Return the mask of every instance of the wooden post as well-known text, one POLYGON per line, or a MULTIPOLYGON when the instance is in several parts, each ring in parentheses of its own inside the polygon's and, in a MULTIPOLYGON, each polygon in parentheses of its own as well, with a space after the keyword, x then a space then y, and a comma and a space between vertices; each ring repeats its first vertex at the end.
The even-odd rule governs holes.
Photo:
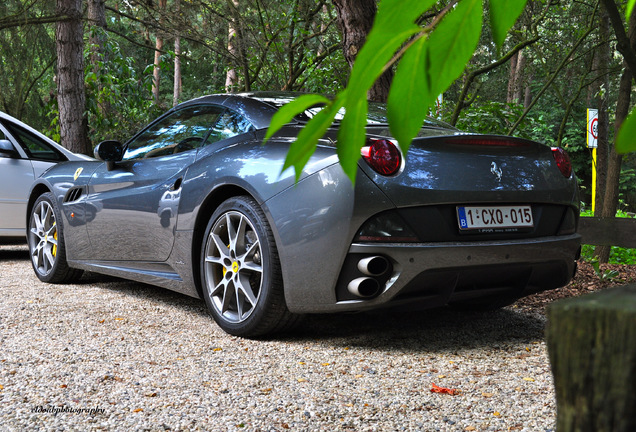
POLYGON ((609 289, 580 297, 563 300, 550 305, 547 310, 548 322, 546 333, 548 350, 554 379, 557 405, 557 432, 636 432, 636 283, 625 286, 609 289))

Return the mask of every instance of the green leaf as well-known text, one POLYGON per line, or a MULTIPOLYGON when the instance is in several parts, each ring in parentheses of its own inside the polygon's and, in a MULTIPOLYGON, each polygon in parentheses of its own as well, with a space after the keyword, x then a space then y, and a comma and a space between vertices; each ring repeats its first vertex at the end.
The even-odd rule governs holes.
POLYGON ((303 128, 296 139, 291 145, 288 152, 281 172, 293 166, 295 170, 295 177, 297 182, 299 180, 303 169, 306 164, 315 151, 318 141, 332 124, 336 114, 342 107, 345 97, 345 93, 342 93, 332 102, 327 99, 328 105, 317 113, 303 128))
POLYGON ((490 24, 494 41, 498 48, 502 46, 505 40, 507 33, 514 24, 524 9, 526 4, 526 0, 490 0, 490 24))
POLYGON ((426 49, 427 39, 422 38, 412 45, 402 58, 393 80, 387 103, 387 114, 392 134, 397 139, 405 155, 408 150, 410 143, 421 127, 431 105, 429 101, 433 99, 424 77, 429 73, 426 62, 426 49))
POLYGON ((629 20, 629 19, 633 11, 634 7, 636 3, 636 0, 628 0, 626 11, 627 19, 628 22, 629 20))
POLYGON ((349 101, 347 108, 346 114, 340 125, 338 136, 337 152, 340 163, 344 171, 354 184, 357 172, 357 163, 361 156, 361 148, 365 145, 368 105, 366 98, 359 98, 354 101, 349 101))
POLYGON ((370 32, 363 47, 359 52, 353 67, 348 85, 351 103, 356 104, 359 97, 365 97, 368 90, 381 75, 384 67, 391 59, 398 49, 412 36, 420 32, 420 27, 414 23, 423 13, 436 3, 436 0, 384 0, 380 2, 373 27, 370 32))
POLYGON ((447 89, 450 84, 461 75, 472 55, 480 39, 483 10, 481 0, 462 0, 439 24, 427 39, 416 42, 404 56, 394 79, 387 107, 391 131, 398 141, 403 152, 407 151, 428 113, 428 108, 433 105, 437 96, 447 89))
POLYGON ((288 123, 298 114, 313 106, 320 104, 328 104, 332 103, 329 99, 323 96, 314 94, 310 94, 306 95, 303 95, 281 107, 273 117, 269 127, 265 136, 264 143, 268 140, 281 128, 288 123))
POLYGON ((616 139, 616 149, 617 153, 622 154, 636 151, 636 107, 630 113, 621 126, 616 139))
POLYGON ((476 49, 480 37, 482 25, 482 0, 462 0, 448 16, 444 18, 428 38, 427 51, 429 58, 429 90, 430 94, 436 96, 441 93, 461 75, 476 49))

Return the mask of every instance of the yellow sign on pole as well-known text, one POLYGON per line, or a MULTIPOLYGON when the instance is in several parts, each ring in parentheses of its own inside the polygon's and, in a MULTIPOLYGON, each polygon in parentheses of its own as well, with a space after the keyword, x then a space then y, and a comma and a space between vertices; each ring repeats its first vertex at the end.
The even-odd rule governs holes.
POLYGON ((587 146, 592 149, 592 211, 595 212, 596 183, 596 152, 598 144, 598 109, 587 109, 587 131, 586 135, 587 139, 587 146))

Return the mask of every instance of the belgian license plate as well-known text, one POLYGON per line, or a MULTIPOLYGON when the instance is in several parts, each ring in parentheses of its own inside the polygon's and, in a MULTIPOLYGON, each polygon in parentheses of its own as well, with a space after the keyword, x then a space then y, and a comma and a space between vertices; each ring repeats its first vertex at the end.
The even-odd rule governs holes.
POLYGON ((457 211, 459 227, 462 230, 500 229, 511 228, 529 228, 533 227, 533 219, 531 206, 524 206, 458 206, 457 211))

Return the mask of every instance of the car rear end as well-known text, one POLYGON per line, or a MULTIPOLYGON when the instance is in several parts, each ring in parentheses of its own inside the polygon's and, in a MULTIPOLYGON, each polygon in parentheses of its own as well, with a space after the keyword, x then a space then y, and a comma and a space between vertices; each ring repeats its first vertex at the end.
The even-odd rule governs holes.
POLYGON ((579 211, 577 182, 565 151, 525 140, 507 137, 460 134, 455 131, 431 128, 423 130, 404 157, 382 129, 369 130, 368 146, 364 148, 360 168, 396 207, 373 215, 361 225, 350 247, 337 282, 336 297, 339 305, 357 309, 403 304, 431 307, 453 304, 479 308, 500 307, 528 294, 565 285, 574 275, 580 250, 580 237, 576 232, 579 211))

